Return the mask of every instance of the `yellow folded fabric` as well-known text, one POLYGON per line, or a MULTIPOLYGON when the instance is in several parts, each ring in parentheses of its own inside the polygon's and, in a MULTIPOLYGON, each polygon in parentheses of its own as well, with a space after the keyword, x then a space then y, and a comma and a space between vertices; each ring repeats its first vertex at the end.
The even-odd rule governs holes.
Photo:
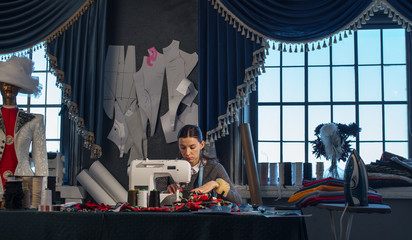
POLYGON ((219 195, 223 195, 223 197, 226 197, 230 189, 230 187, 229 183, 228 183, 224 180, 220 178, 219 178, 215 180, 219 184, 219 187, 215 190, 219 195))
POLYGON ((322 186, 320 186, 310 189, 304 190, 306 191, 299 192, 293 195, 289 198, 288 202, 293 202, 297 201, 309 193, 316 191, 344 191, 344 187, 336 186, 320 185, 322 186))

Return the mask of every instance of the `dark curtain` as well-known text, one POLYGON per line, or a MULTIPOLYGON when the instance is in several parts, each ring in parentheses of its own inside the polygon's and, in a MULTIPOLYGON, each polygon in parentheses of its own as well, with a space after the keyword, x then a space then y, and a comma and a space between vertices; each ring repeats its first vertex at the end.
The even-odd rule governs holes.
POLYGON ((60 27, 69 25, 64 23, 71 17, 86 3, 89 1, 85 0, 72 0, 68 1, 60 0, 22 0, 18 1, 0 1, 0 53, 6 53, 18 51, 26 49, 53 37, 53 32, 57 29, 56 35, 57 35, 60 27))
MULTIPOLYGON (((217 11, 210 7, 210 2, 201 0, 199 2, 199 97, 199 125, 203 132, 208 132, 207 137, 207 141, 213 141, 219 136, 225 135, 227 130, 222 127, 233 121, 238 116, 233 116, 226 118, 228 106, 228 102, 237 98, 238 92, 237 87, 244 83, 245 69, 251 65, 253 58, 253 51, 261 47, 259 45, 250 40, 245 38, 231 26, 227 24, 217 11), (220 127, 218 128, 218 116, 222 116, 220 121, 220 127), (217 128, 216 131, 208 131, 217 128)), ((230 105, 239 108, 244 103, 239 100, 230 105)), ((235 114, 234 108, 230 113, 235 114)))
POLYGON ((64 100, 65 105, 62 109, 62 115, 67 117, 62 117, 62 131, 61 140, 62 152, 66 159, 70 159, 70 168, 69 178, 70 184, 74 184, 75 178, 78 172, 82 169, 84 156, 83 149, 78 145, 82 145, 92 151, 92 158, 99 158, 101 154, 101 150, 99 146, 101 144, 103 120, 103 80, 104 62, 106 46, 106 14, 107 0, 98 0, 89 7, 89 8, 67 31, 47 45, 47 51, 55 65, 55 69, 59 75, 60 80, 62 84, 63 92, 67 92, 67 88, 71 89, 71 95, 65 94, 64 100), (76 132, 83 137, 74 136, 76 132), (96 144, 93 143, 95 138, 96 144))

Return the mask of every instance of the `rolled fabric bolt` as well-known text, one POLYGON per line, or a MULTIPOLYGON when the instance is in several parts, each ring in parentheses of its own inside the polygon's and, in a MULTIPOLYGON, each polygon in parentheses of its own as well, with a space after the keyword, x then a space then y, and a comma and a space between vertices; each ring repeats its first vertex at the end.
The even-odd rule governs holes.
POLYGON ((260 185, 263 186, 269 185, 268 184, 268 169, 269 163, 258 163, 258 166, 260 178, 260 185))
POLYGON ((304 179, 308 180, 312 180, 312 163, 304 163, 304 179))
POLYGON ((323 179, 324 165, 324 163, 322 162, 317 162, 316 165, 316 172, 317 180, 323 179))
POLYGON ((270 175, 269 181, 269 185, 278 185, 278 163, 270 163, 269 167, 270 175))
POLYGON ((285 184, 284 167, 284 163, 279 163, 279 184, 280 186, 284 186, 285 184))
POLYGON ((295 185, 300 186, 302 186, 303 176, 303 163, 301 162, 296 162, 295 165, 295 185))
POLYGON ((284 185, 290 186, 293 185, 294 178, 293 180, 292 175, 292 164, 291 162, 288 162, 284 163, 284 185))

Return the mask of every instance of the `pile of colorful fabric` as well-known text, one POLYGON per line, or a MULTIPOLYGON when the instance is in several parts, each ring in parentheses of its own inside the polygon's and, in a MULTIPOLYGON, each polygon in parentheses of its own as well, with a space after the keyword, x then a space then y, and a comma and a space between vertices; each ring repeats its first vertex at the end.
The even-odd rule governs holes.
POLYGON ((369 186, 376 188, 391 187, 395 187, 412 186, 412 160, 388 152, 384 152, 381 156, 381 158, 375 162, 367 165, 366 166, 368 173, 369 186))
POLYGON ((181 195, 181 200, 175 203, 170 207, 145 207, 131 206, 126 203, 121 204, 116 207, 112 207, 108 205, 101 204, 99 205, 91 201, 84 204, 76 204, 70 207, 65 209, 64 211, 75 211, 88 212, 92 211, 97 212, 107 212, 105 211, 114 212, 178 212, 197 211, 201 209, 208 209, 215 208, 215 206, 221 206, 233 212, 238 212, 240 207, 236 204, 214 197, 209 193, 190 192, 190 194, 184 199, 181 195))
MULTIPOLYGON (((304 208, 304 207, 317 205, 319 203, 345 203, 344 188, 344 184, 343 180, 333 178, 329 177, 324 179, 312 181, 306 180, 302 183, 305 184, 289 198, 288 202, 292 203, 298 207, 304 208)), ((371 188, 369 188, 368 195, 368 203, 381 204, 382 202, 382 196, 371 188)))

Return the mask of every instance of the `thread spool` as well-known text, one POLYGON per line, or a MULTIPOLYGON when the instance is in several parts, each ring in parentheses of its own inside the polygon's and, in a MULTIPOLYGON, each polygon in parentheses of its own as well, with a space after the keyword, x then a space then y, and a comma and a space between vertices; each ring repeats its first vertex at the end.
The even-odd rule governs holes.
POLYGON ((137 189, 132 189, 128 191, 128 202, 130 206, 137 206, 138 200, 138 196, 139 190, 137 189))
POLYGON ((278 163, 270 163, 269 166, 270 173, 269 184, 272 185, 278 185, 278 163))
POLYGON ((41 197, 41 193, 43 188, 43 177, 39 176, 32 176, 34 177, 29 177, 31 184, 31 204, 30 208, 34 209, 38 209, 38 208, 40 204, 41 197))
POLYGON ((52 201, 52 191, 49 189, 47 188, 41 191, 41 199, 40 204, 39 211, 51 211, 52 201))
POLYGON ((31 204, 31 200, 30 191, 28 188, 23 188, 23 194, 24 194, 23 198, 23 202, 22 206, 25 210, 26 209, 30 208, 31 204))
POLYGON ((149 200, 149 207, 160 207, 160 196, 159 191, 156 190, 158 189, 153 189, 155 190, 150 191, 149 200))
POLYGON ((22 209, 23 192, 22 187, 22 181, 11 181, 9 180, 5 182, 5 192, 4 194, 5 202, 4 204, 6 209, 22 209))
POLYGON ((147 209, 148 203, 148 190, 144 189, 140 190, 139 191, 137 197, 137 206, 140 207, 146 207, 147 209))
POLYGON ((316 172, 317 180, 323 179, 324 165, 324 163, 322 162, 317 162, 316 165, 316 172))

